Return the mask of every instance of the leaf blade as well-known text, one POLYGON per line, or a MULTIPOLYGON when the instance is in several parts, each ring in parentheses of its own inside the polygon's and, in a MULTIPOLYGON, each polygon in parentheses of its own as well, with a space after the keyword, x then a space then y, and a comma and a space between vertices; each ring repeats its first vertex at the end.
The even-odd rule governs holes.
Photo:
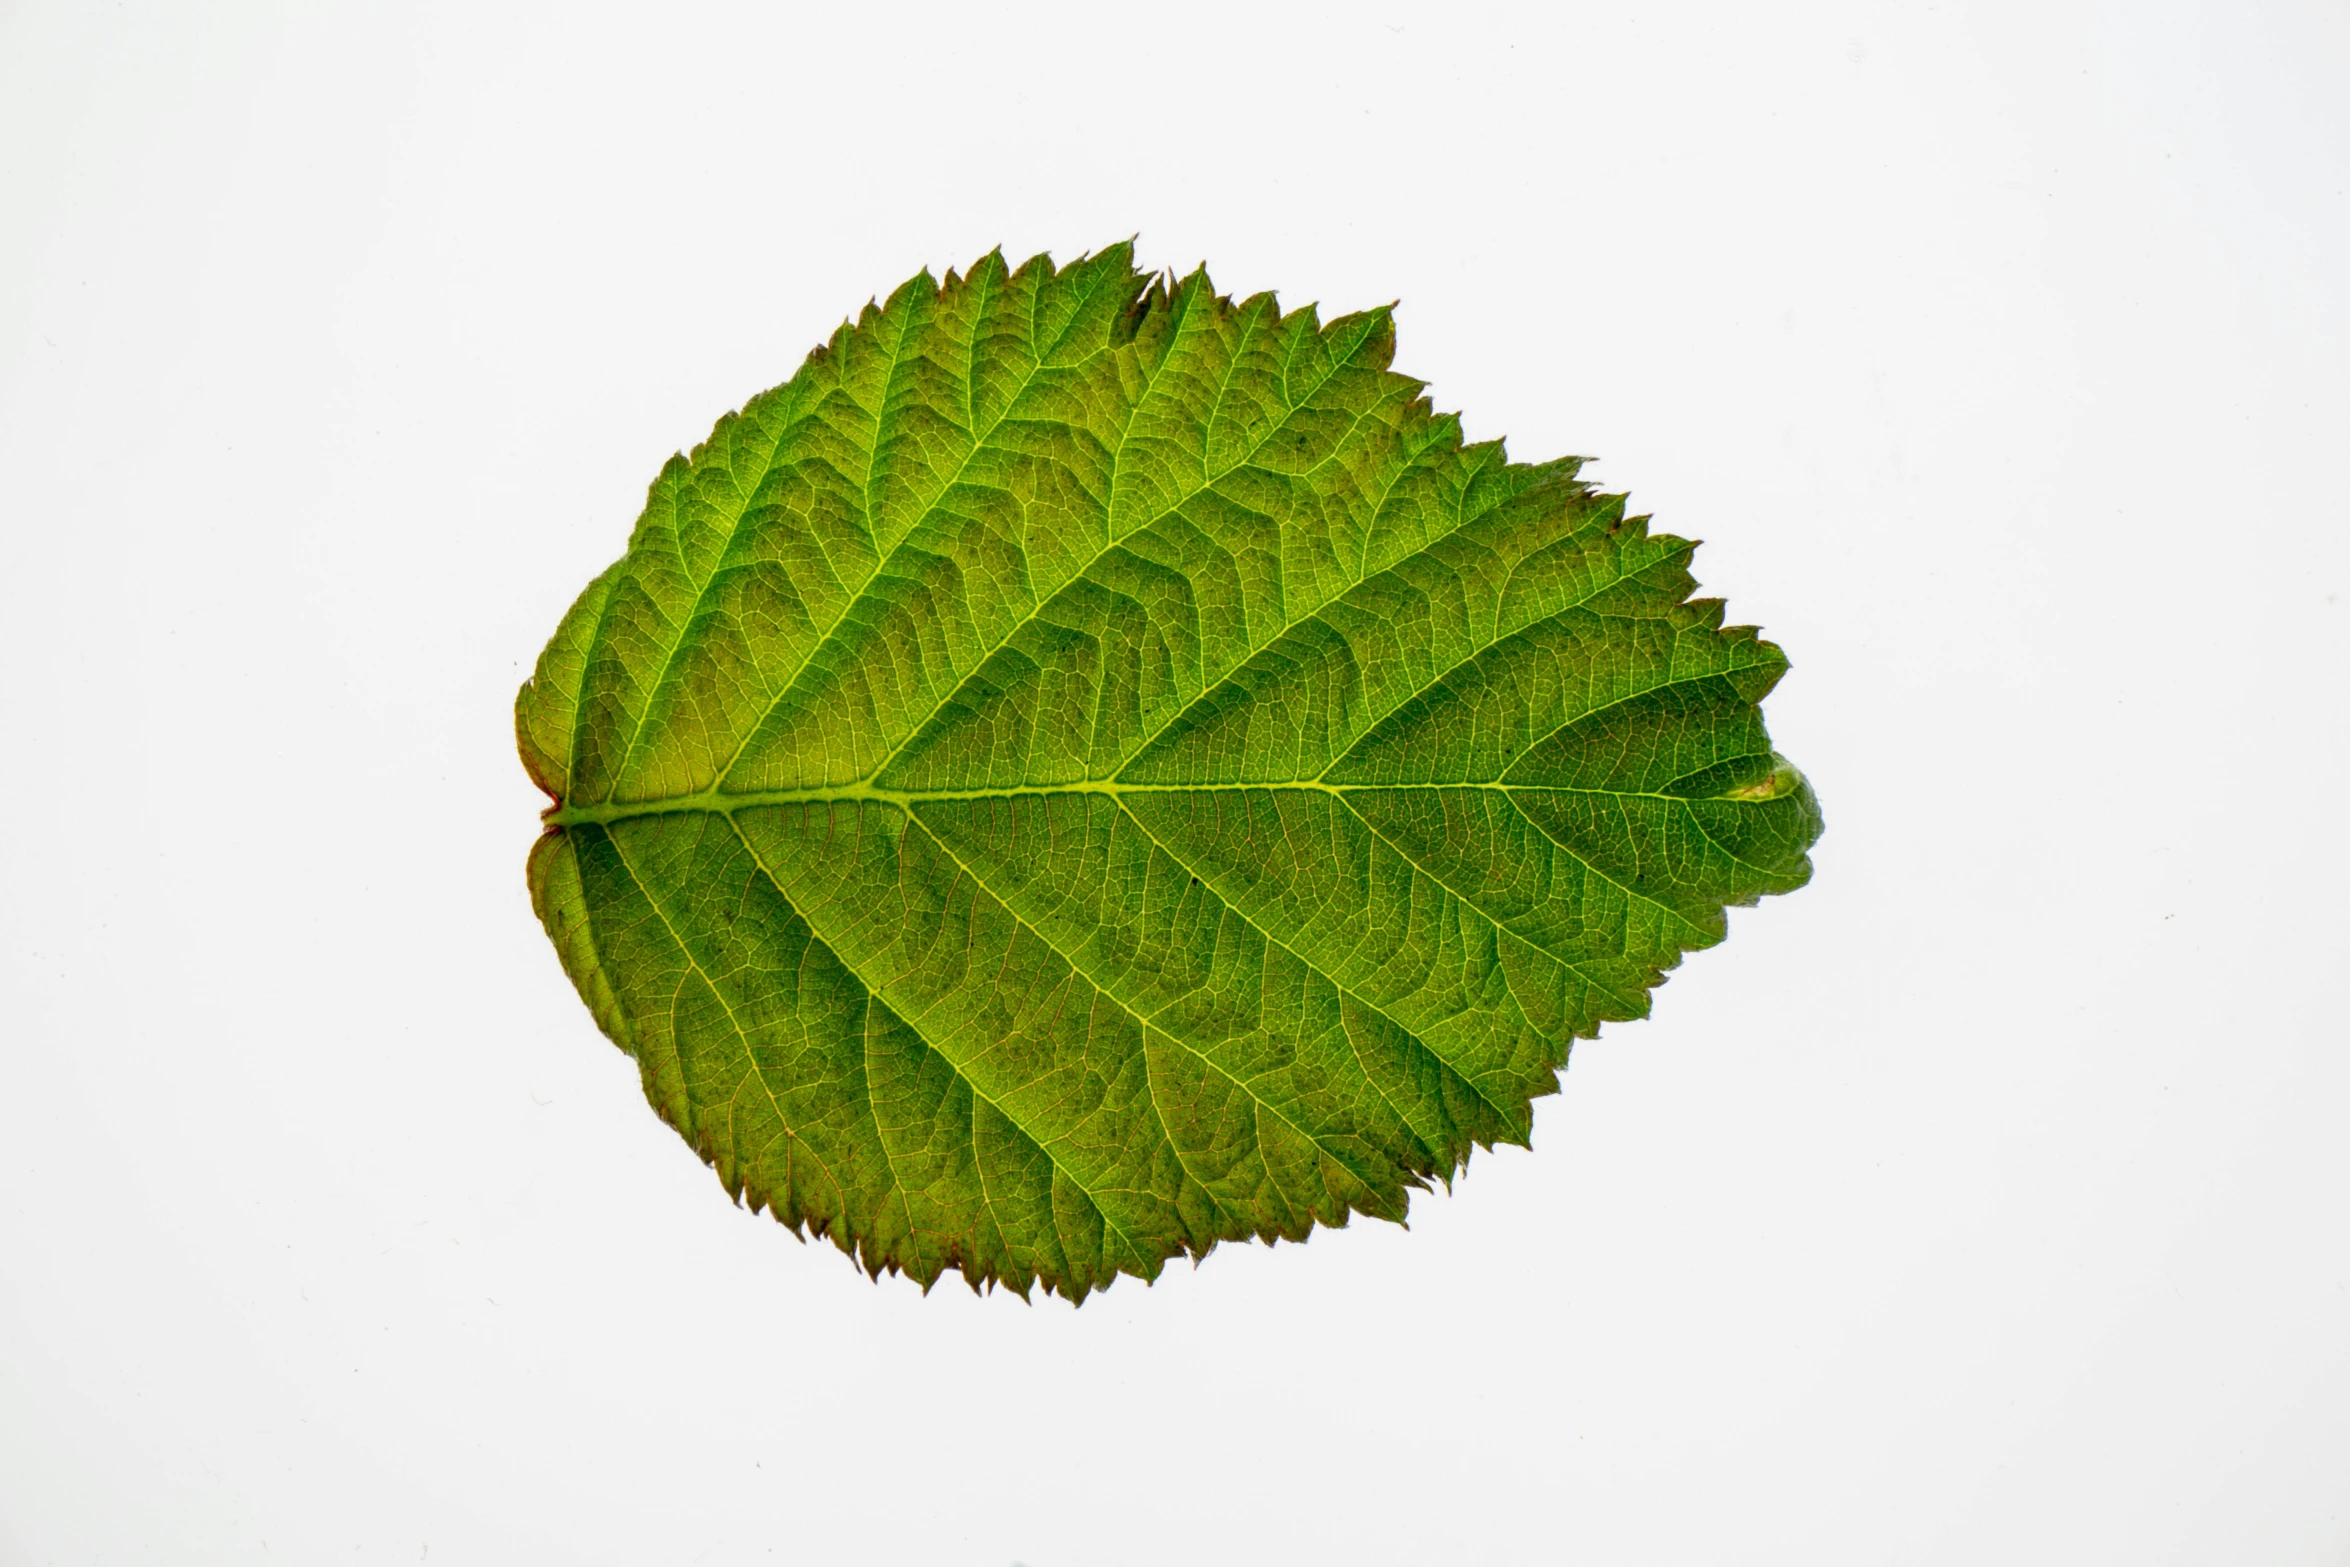
POLYGON ((1778 649, 1689 595, 1689 550, 1578 478, 1579 460, 1513 465, 1392 372, 1393 316, 1383 309, 1335 319, 1215 295, 1207 276, 1145 278, 1120 245, 1062 268, 985 257, 962 276, 911 279, 657 477, 627 554, 574 604, 517 700, 517 747, 556 805, 530 865, 534 905, 601 1028, 638 1060, 649 1098, 737 1198, 837 1244, 867 1269, 1086 1294, 1231 1239, 1295 1239, 1359 1213, 1401 1220, 1412 1190, 1451 1176, 1478 1146, 1524 1141, 1575 1040, 1634 1016, 1683 953, 1721 939, 1724 907, 1802 885, 1820 817, 1808 784, 1771 750, 1756 705, 1787 667, 1778 649))

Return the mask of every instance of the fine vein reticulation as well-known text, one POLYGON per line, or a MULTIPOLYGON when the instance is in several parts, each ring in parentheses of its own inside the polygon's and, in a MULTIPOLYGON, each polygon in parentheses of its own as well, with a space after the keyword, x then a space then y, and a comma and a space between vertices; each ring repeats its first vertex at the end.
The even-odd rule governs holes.
POLYGON ((624 557, 579 596, 517 699, 523 762, 555 803, 528 863, 534 905, 599 1025, 638 1062, 649 1099, 741 1200, 836 1243, 868 1269, 1086 1294, 1233 1238, 1298 1238, 1359 1213, 1400 1220, 1411 1189, 1452 1176, 1476 1145, 1522 1141, 1576 1039, 1644 1013, 1665 969, 1724 935, 1724 908, 1802 885, 1821 819, 1809 785, 1770 748, 1757 705, 1786 669, 1781 651, 1691 593, 1689 542, 1656 534, 1577 478, 1578 459, 1515 465, 1393 373, 1387 310, 1335 319, 1217 296, 1207 276, 1145 277, 1122 244, 1057 270, 1043 258, 911 280, 660 472, 624 557))

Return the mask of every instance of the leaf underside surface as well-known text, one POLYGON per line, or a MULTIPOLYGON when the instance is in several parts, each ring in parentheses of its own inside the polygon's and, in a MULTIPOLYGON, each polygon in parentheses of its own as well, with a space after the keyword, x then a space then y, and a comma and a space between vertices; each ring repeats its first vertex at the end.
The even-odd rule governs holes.
POLYGON ((1533 1097, 1553 1092, 1573 1041, 1645 1012, 1666 968, 1725 934, 1724 907, 1803 885, 1821 818, 1809 785, 1769 745, 1757 704, 1786 669, 1782 652, 1692 593, 1691 550, 1577 479, 1579 459, 1512 464, 1393 372, 1387 309, 1337 318, 1217 296, 1206 274, 1143 276, 1123 244, 1056 270, 1045 258, 908 281, 659 473, 624 557, 580 594, 517 698, 522 760, 555 803, 528 862, 534 906, 599 1026, 637 1061, 650 1102, 743 1201, 881 1271, 1085 1295, 1225 1240, 1297 1238, 1360 1213, 1400 1221, 1411 1190, 1453 1176, 1475 1146, 1527 1141, 1533 1097))

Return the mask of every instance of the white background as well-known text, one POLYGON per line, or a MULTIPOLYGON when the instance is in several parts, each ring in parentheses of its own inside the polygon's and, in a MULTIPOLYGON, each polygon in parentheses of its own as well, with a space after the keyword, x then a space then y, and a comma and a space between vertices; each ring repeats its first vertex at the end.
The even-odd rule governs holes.
POLYGON ((2337 0, 2232 4, 893 7, 841 4, 728 11, 10 4, 0 19, 0 1562, 1238 1564, 2350 1562, 2350 1096, 2344 826, 2350 782, 2350 9, 2337 0), (1825 801, 1813 886, 1744 912, 1659 995, 1655 1018, 1584 1046, 1526 1151, 1479 1157, 1454 1192, 1295 1248, 1233 1248, 1072 1309, 883 1281, 730 1206, 575 1000, 527 906, 521 866, 541 802, 512 755, 510 696, 574 592, 619 550, 654 471, 877 291, 993 247, 1068 257, 1139 230, 1141 258, 1342 312, 1401 297, 1399 366, 1523 459, 1583 451, 1662 528, 1705 538, 1698 575, 1792 654, 1769 720, 1825 801))

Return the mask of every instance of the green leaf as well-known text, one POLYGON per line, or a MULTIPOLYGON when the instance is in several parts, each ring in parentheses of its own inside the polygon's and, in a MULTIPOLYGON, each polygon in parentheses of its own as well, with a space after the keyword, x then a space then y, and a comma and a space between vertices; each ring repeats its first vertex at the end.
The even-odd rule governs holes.
POLYGON ((1577 478, 1578 459, 1513 465, 1393 372, 1387 309, 1335 319, 1217 296, 1206 275, 1142 277, 1123 244, 1056 270, 1043 258, 911 280, 660 472, 624 557, 580 595, 517 699, 522 759, 555 804, 529 862, 534 905, 600 1027, 637 1060, 649 1099, 741 1199, 881 1270, 1085 1294, 1233 1238, 1299 1238, 1358 1212, 1400 1221, 1411 1189, 1452 1177, 1476 1145, 1527 1141, 1532 1097, 1554 1091, 1572 1041, 1645 1012, 1666 968, 1725 934, 1724 908, 1802 885, 1821 817, 1802 776, 1771 751, 1756 704, 1786 670, 1781 651, 1690 594, 1690 542, 1656 534, 1577 478))

